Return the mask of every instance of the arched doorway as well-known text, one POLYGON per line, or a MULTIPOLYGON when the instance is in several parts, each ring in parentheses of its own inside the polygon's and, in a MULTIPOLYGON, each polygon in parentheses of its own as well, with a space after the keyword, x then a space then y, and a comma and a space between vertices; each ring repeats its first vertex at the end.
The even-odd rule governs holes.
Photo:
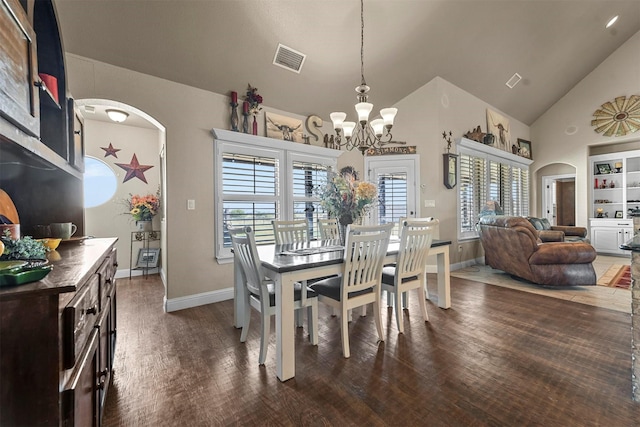
MULTIPOLYGON (((161 202, 159 212, 153 220, 153 229, 159 231, 159 240, 155 246, 160 248, 161 261, 157 270, 151 272, 159 272, 166 287, 166 240, 166 161, 165 154, 166 134, 165 127, 152 117, 139 109, 116 101, 100 99, 83 99, 75 101, 84 119, 84 131, 85 157, 98 159, 107 174, 110 170, 116 177, 117 189, 110 199, 97 206, 85 206, 86 234, 98 237, 118 237, 117 247, 118 251, 119 267, 116 277, 127 277, 144 273, 135 269, 137 257, 141 245, 132 244, 135 225, 131 217, 127 203, 133 195, 159 194, 161 202), (124 113, 125 121, 115 123, 107 114, 107 110, 116 110, 124 113)), ((86 185, 91 185, 92 180, 85 178, 86 185)))

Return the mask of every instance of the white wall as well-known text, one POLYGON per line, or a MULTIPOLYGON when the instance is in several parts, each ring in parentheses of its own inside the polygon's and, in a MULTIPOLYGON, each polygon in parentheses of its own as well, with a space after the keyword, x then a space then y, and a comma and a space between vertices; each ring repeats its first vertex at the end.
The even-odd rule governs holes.
MULTIPOLYGON (((532 169, 538 182, 538 170, 550 164, 561 161, 576 167, 576 224, 586 226, 591 211, 588 207, 589 182, 588 175, 588 166, 589 146, 617 143, 640 140, 640 131, 623 137, 606 137, 594 131, 590 123, 593 118, 593 114, 602 104, 619 96, 640 95, 640 31, 612 54, 537 120, 531 127, 532 147, 535 160, 532 169), (577 133, 568 136, 565 132, 571 126, 577 127, 577 133)), ((531 196, 532 212, 540 213, 538 189, 534 188, 531 196)))
MULTIPOLYGON (((131 232, 136 228, 129 214, 125 214, 127 207, 123 201, 130 198, 130 194, 144 195, 149 194, 155 194, 160 184, 160 173, 158 131, 155 130, 93 120, 85 119, 85 153, 106 163, 115 172, 117 179, 117 190, 112 200, 102 205, 85 210, 85 234, 97 237, 118 237, 117 245, 119 261, 119 270, 129 269, 131 232), (154 166, 143 173, 147 183, 137 178, 122 182, 127 172, 114 163, 129 164, 134 153, 140 164, 154 166), (116 153, 117 157, 112 156, 105 157, 105 151, 100 147, 108 147, 110 143, 121 150, 116 153)), ((159 215, 154 220, 154 229, 159 230, 159 215)), ((137 249, 142 245, 138 244, 134 248, 134 268, 137 249)))

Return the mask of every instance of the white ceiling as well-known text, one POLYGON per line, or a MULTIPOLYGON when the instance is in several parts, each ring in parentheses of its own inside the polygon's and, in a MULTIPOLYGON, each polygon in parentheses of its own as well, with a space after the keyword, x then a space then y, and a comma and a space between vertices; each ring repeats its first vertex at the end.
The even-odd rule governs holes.
MULTIPOLYGON (((112 64, 222 94, 235 90, 241 97, 248 83, 258 88, 267 106, 303 115, 316 114, 327 120, 331 111, 342 110, 354 116, 355 88, 360 82, 360 4, 358 0, 164 0, 55 0, 66 51, 112 64), (271 64, 278 42, 308 55, 300 75, 271 64)), ((437 76, 441 77, 526 124, 531 124, 608 56, 640 29, 640 0, 364 0, 365 46, 364 54, 365 76, 371 89, 369 101, 374 103, 374 111, 397 102, 437 76), (504 84, 516 71, 524 78, 513 90, 504 84), (604 25, 613 15, 620 15, 618 22, 609 30, 604 25)))

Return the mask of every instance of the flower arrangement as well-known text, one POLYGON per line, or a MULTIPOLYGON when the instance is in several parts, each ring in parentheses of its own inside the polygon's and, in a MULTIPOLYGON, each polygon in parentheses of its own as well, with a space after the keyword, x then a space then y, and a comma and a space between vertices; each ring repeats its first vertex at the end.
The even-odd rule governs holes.
POLYGON ((246 95, 244 99, 248 102, 248 112, 256 116, 261 109, 260 105, 263 101, 262 96, 257 93, 257 88, 251 86, 251 84, 248 84, 246 95))
POLYGON ((153 217, 157 214, 160 206, 160 200, 159 189, 156 195, 148 194, 144 196, 130 194, 130 198, 125 200, 125 202, 128 208, 128 214, 130 214, 135 221, 151 221, 153 217))
POLYGON ((326 184, 316 189, 316 193, 320 199, 321 206, 328 212, 331 217, 337 218, 340 224, 344 226, 360 220, 374 205, 377 200, 377 188, 374 184, 362 181, 358 181, 356 170, 352 167, 348 166, 341 169, 339 173, 329 171, 326 184))

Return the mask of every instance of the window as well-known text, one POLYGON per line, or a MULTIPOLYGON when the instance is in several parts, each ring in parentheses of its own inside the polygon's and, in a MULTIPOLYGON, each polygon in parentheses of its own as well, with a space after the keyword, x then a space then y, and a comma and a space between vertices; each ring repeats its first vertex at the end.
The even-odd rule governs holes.
POLYGON ((239 133, 216 129, 216 186, 216 255, 219 260, 232 260, 231 241, 227 230, 229 225, 236 226, 251 226, 255 231, 257 245, 275 243, 271 222, 276 219, 287 220, 306 218, 310 223, 309 237, 314 238, 318 235, 317 220, 326 217, 313 193, 313 187, 326 179, 328 168, 335 167, 339 151, 307 145, 251 136, 239 133))
POLYGON ((378 210, 378 220, 380 224, 394 223, 394 234, 399 234, 397 229, 400 218, 404 218, 408 217, 407 212, 407 173, 401 172, 390 174, 388 173, 378 174, 378 197, 379 201, 378 210))
POLYGON ((458 206, 460 214, 458 235, 460 239, 477 237, 476 225, 483 211, 491 201, 499 203, 504 215, 519 216, 527 216, 529 212, 529 165, 532 161, 474 142, 467 142, 463 140, 458 145, 460 157, 459 190, 458 206))
POLYGON ((293 211, 293 219, 307 219, 310 226, 309 235, 310 239, 316 239, 319 235, 318 224, 318 220, 328 218, 327 213, 321 208, 318 198, 314 196, 313 189, 318 185, 327 181, 327 173, 330 165, 297 160, 292 162, 292 172, 293 176, 292 185, 293 211))
POLYGON ((116 175, 112 169, 103 161, 93 157, 85 156, 84 160, 85 166, 83 185, 84 189, 84 208, 91 208, 99 206, 112 199, 116 192, 117 188, 117 182, 116 175))

